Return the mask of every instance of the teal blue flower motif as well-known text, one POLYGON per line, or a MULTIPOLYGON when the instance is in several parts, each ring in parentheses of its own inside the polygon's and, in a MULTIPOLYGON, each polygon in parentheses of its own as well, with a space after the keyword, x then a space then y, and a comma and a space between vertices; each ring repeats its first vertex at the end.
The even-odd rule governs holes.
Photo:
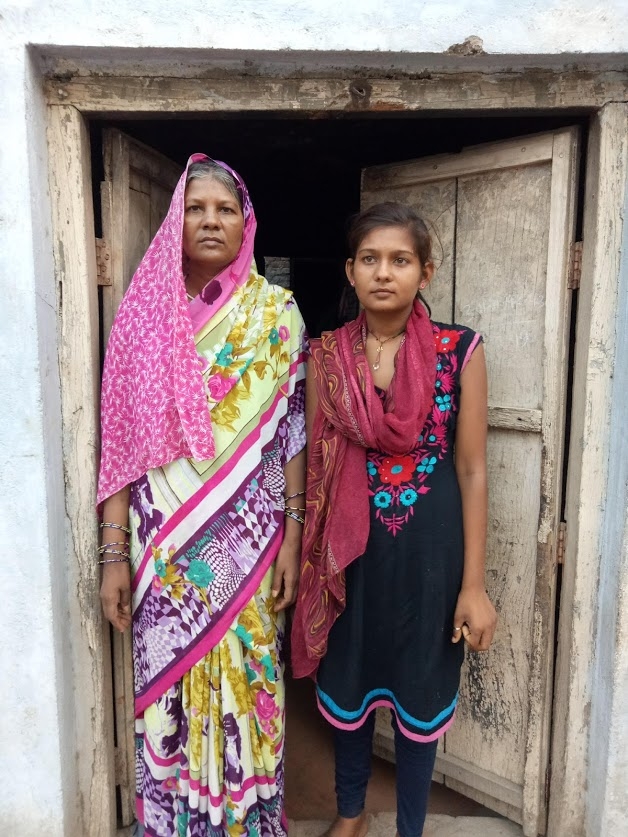
POLYGON ((187 833, 188 829, 188 825, 190 816, 189 811, 185 812, 186 813, 179 812, 177 818, 177 828, 179 837, 184 837, 187 833))
POLYGON ((403 466, 398 464, 393 466, 392 465, 391 472, 393 474, 401 473, 403 470, 403 466))
POLYGON ((206 587, 214 580, 215 575, 210 566, 202 560, 195 559, 190 562, 186 575, 187 579, 199 587, 206 587))
POLYGON ((442 369, 442 363, 438 362, 436 366, 437 371, 441 371, 442 369))
POLYGON ((433 443, 436 441, 436 437, 434 434, 430 434, 428 437, 428 441, 432 443, 433 443))
POLYGON ((385 509, 391 506, 392 501, 392 497, 388 492, 384 491, 379 491, 374 497, 374 503, 378 508, 385 509))
POLYGON ((252 669, 248 663, 245 663, 245 670, 248 682, 250 684, 254 682, 257 676, 255 671, 252 669))
POLYGON ((437 458, 432 456, 433 457, 424 457, 421 461, 420 465, 417 467, 417 471, 421 473, 426 473, 428 474, 433 472, 434 466, 437 462, 437 458))
POLYGON ((236 821, 235 814, 230 806, 226 806, 226 812, 227 825, 230 827, 234 825, 236 821))
POLYGON ((231 365, 233 361, 232 353, 233 349, 233 345, 231 343, 227 342, 218 354, 216 358, 215 364, 222 367, 227 367, 231 365))
POLYGON ((413 505, 416 501, 418 497, 417 493, 414 489, 408 488, 401 493, 399 497, 400 501, 404 506, 408 507, 413 505))
POLYGON ((273 663, 270 654, 266 654, 261 658, 260 663, 264 666, 266 677, 269 682, 275 682, 275 672, 273 663))
POLYGON ((374 463, 368 460, 367 465, 367 470, 369 475, 374 476, 376 475, 377 471, 377 469, 374 463))
POLYGON ((235 631, 235 633, 242 642, 249 648, 253 648, 253 637, 251 633, 247 631, 242 625, 238 625, 235 631))
POLYGON ((160 558, 155 561, 155 572, 160 578, 164 578, 166 575, 166 566, 164 560, 160 558))
POLYGON ((435 401, 438 408, 441 412, 451 409, 451 395, 447 394, 443 396, 436 396, 435 401))
POLYGON ((436 380, 435 382, 435 386, 436 388, 440 388, 442 386, 442 382, 440 380, 436 380))
POLYGON ((279 343, 280 339, 279 333, 277 329, 276 328, 272 328, 269 334, 269 340, 272 345, 276 345, 279 343))

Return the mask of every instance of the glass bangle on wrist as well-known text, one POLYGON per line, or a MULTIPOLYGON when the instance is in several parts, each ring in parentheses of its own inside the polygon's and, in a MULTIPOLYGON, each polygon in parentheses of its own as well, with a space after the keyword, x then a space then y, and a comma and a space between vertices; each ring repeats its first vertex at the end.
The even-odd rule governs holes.
POLYGON ((101 529, 106 528, 111 528, 119 530, 124 532, 130 535, 132 531, 127 527, 119 524, 113 523, 103 522, 99 524, 101 529))
POLYGON ((286 510, 284 512, 285 516, 289 517, 295 520, 301 524, 304 524, 305 521, 303 517, 300 516, 296 513, 292 511, 286 510))

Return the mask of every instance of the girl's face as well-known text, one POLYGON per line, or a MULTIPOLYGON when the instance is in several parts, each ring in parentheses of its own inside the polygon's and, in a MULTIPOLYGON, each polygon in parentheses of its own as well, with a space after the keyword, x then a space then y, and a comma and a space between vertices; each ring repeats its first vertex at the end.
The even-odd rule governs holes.
POLYGON ((191 265, 205 271, 211 276, 215 276, 236 258, 241 245, 244 223, 243 214, 238 201, 221 182, 209 177, 191 179, 186 188, 184 211, 183 236, 183 250, 189 258, 191 265))
POLYGON ((402 227, 380 227, 367 234, 362 240, 354 259, 349 259, 346 264, 346 272, 350 283, 354 286, 361 305, 368 312, 386 314, 393 314, 411 308, 418 291, 427 286, 433 275, 434 267, 431 262, 422 264, 416 251, 413 239, 409 231, 402 227))

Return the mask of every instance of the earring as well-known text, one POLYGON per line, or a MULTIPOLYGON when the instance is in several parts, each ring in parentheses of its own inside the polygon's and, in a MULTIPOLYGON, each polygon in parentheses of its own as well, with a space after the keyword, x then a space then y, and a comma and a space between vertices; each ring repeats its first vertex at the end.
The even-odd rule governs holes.
POLYGON ((421 290, 425 289, 426 285, 426 283, 425 282, 421 283, 420 286, 419 286, 421 290))

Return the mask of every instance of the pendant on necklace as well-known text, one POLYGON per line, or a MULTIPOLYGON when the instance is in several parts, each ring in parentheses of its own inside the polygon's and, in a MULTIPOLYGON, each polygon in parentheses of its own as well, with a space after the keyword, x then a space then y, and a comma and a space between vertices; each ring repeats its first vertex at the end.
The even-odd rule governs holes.
POLYGON ((377 349, 377 358, 375 362, 372 366, 373 371, 378 371, 380 367, 380 363, 382 350, 383 346, 384 345, 380 344, 377 349))

